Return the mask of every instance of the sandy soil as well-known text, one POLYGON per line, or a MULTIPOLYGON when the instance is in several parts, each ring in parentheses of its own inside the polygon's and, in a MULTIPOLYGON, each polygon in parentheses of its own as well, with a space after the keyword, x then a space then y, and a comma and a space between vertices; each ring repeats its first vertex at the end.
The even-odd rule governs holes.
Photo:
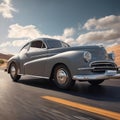
POLYGON ((0 64, 0 69, 5 69, 7 66, 7 60, 3 59, 5 63, 4 64, 0 64))
POLYGON ((109 52, 112 52, 112 50, 115 54, 115 61, 119 67, 120 65, 120 45, 118 45, 111 47, 107 48, 108 53, 109 52))

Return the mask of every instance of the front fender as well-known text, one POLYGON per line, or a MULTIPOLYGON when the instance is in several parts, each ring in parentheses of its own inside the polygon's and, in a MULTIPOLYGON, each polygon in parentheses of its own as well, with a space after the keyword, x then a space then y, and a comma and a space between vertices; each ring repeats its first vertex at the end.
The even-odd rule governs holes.
POLYGON ((18 74, 20 74, 20 61, 18 56, 17 55, 12 57, 8 60, 7 65, 7 72, 10 73, 10 67, 11 63, 15 63, 18 69, 18 74))
POLYGON ((73 75, 78 74, 76 73, 80 71, 77 70, 77 68, 82 67, 84 67, 88 65, 87 61, 86 63, 83 57, 83 55, 85 51, 68 51, 66 52, 60 53, 54 56, 48 58, 46 67, 45 72, 46 70, 46 76, 49 77, 50 77, 53 67, 57 64, 65 64, 67 66, 71 73, 71 75, 73 75))

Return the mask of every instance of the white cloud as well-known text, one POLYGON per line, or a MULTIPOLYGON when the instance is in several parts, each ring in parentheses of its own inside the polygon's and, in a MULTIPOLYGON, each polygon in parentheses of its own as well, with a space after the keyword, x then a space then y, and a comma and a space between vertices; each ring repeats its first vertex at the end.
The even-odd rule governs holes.
POLYGON ((102 18, 98 19, 94 18, 90 19, 84 24, 83 28, 87 29, 88 30, 92 30, 93 29, 97 30, 106 29, 119 29, 120 31, 120 16, 110 15, 111 16, 106 16, 102 18))
POLYGON ((26 39, 26 41, 24 38, 23 40, 19 40, 7 41, 3 43, 0 44, 0 53, 13 54, 19 53, 18 52, 22 46, 26 44, 29 40, 30 39, 26 39), (12 51, 12 52, 11 53, 11 51, 12 51))
POLYGON ((68 38, 64 39, 64 43, 65 42, 72 46, 77 46, 78 44, 78 43, 75 39, 70 37, 71 38, 68 38))
POLYGON ((4 18, 13 18, 13 16, 12 12, 16 12, 16 9, 12 7, 14 6, 11 4, 11 0, 3 0, 3 1, 0 5, 0 12, 4 18))
POLYGON ((89 32, 85 34, 80 35, 77 39, 78 42, 83 45, 86 44, 90 43, 88 44, 92 43, 92 44, 97 42, 98 43, 102 43, 100 42, 104 43, 108 41, 109 39, 109 41, 113 41, 116 42, 116 39, 120 39, 120 32, 116 30, 108 30, 104 31, 97 31, 89 32))
POLYGON ((108 48, 111 47, 118 45, 118 43, 114 43, 112 44, 111 44, 107 46, 108 48))
POLYGON ((11 0, 5 0, 3 1, 7 4, 11 4, 11 0))
POLYGON ((9 54, 11 54, 11 51, 7 50, 9 49, 5 47, 6 48, 0 48, 0 53, 9 54))
POLYGON ((0 48, 4 48, 5 47, 10 46, 11 42, 7 41, 7 42, 0 44, 0 48))
POLYGON ((18 24, 14 24, 10 26, 9 27, 9 32, 8 30, 9 34, 8 32, 8 38, 25 38, 34 39, 40 37, 41 34, 39 30, 37 30, 36 26, 32 25, 24 26, 22 26, 18 24))
POLYGON ((109 45, 116 43, 116 44, 120 43, 120 16, 110 15, 111 16, 106 16, 102 18, 97 19, 95 18, 90 19, 84 24, 83 28, 87 30, 90 30, 88 31, 87 32, 87 33, 79 35, 77 39, 78 43, 82 44, 80 45, 93 44, 102 44, 106 46, 109 45))
POLYGON ((66 28, 63 33, 63 35, 58 35, 52 36, 45 34, 41 33, 36 27, 37 26, 32 25, 22 26, 18 24, 14 24, 9 26, 8 34, 8 38, 23 39, 23 40, 17 40, 20 42, 14 41, 13 44, 15 46, 22 46, 24 42, 24 38, 25 39, 33 40, 34 39, 42 37, 51 38, 62 40, 65 41, 66 39, 68 43, 72 44, 74 41, 74 39, 72 37, 73 34, 74 36, 75 30, 74 28, 66 28), (70 41, 67 40, 69 39, 70 41), (72 39, 72 43, 71 41, 72 39), (18 44, 20 45, 17 45, 18 44))
POLYGON ((20 40, 8 41, 5 42, 0 44, 0 48, 13 47, 20 47, 26 44, 29 40, 30 39, 26 40, 28 39, 24 40, 20 40))
POLYGON ((74 35, 75 31, 75 29, 73 28, 66 28, 64 31, 63 36, 66 37, 70 37, 74 35))
POLYGON ((11 45, 14 47, 20 47, 26 44, 29 40, 15 40, 11 42, 11 45))

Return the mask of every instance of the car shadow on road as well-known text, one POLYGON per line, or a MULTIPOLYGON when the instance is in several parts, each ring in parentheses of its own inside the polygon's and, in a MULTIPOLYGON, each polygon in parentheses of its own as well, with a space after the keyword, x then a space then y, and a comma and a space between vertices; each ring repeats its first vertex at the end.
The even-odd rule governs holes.
POLYGON ((53 90, 59 92, 66 93, 64 94, 69 94, 75 96, 83 97, 85 98, 92 99, 100 101, 105 101, 118 102, 120 101, 120 97, 119 90, 120 92, 120 87, 116 86, 102 85, 93 86, 86 82, 87 83, 83 82, 77 82, 73 88, 69 90, 62 90, 56 87, 50 80, 42 79, 23 79, 19 81, 19 83, 30 86, 35 87, 51 90, 53 90))

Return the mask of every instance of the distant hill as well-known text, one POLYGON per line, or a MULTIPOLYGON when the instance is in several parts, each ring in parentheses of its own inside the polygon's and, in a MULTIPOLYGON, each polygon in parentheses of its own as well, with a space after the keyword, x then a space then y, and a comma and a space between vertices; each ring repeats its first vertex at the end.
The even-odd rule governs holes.
POLYGON ((0 59, 4 59, 8 60, 9 58, 13 56, 14 55, 8 54, 6 54, 0 53, 0 59))
POLYGON ((120 45, 115 45, 117 46, 108 47, 107 50, 108 52, 112 52, 112 50, 115 54, 115 62, 118 63, 116 64, 120 66, 120 45))

